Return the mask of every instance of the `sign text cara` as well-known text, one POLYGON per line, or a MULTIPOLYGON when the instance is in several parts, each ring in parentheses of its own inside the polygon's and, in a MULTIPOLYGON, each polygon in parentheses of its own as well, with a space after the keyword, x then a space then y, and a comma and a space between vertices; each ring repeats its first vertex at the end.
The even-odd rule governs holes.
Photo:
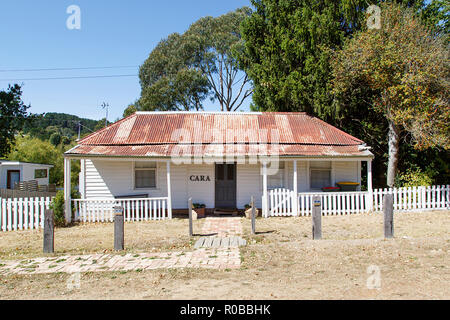
POLYGON ((199 175, 192 175, 189 177, 190 181, 198 182, 202 182, 211 181, 210 177, 209 176, 199 175))

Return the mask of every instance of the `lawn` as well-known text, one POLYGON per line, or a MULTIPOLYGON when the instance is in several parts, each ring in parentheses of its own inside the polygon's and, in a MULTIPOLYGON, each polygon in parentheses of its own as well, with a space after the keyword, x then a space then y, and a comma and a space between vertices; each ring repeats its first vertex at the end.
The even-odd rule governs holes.
MULTIPOLYGON (((395 213, 395 239, 383 240, 383 216, 378 214, 362 214, 346 216, 327 216, 323 218, 323 240, 311 240, 311 217, 257 219, 258 235, 250 235, 250 221, 242 218, 247 246, 241 248, 241 268, 237 270, 177 269, 162 269, 145 271, 81 273, 80 287, 70 291, 66 285, 69 275, 64 273, 40 275, 8 275, 0 279, 0 299, 234 299, 450 299, 449 283, 450 211, 395 213), (366 269, 370 266, 376 266, 380 269, 381 289, 368 289, 366 283, 369 276, 366 269)), ((188 237, 187 220, 176 219, 169 221, 127 223, 125 244, 128 252, 142 252, 180 250, 190 250, 195 240, 188 237)), ((56 230, 55 255, 110 252, 113 245, 113 224, 91 224, 56 230)), ((42 234, 36 231, 0 233, 0 260, 42 256, 42 234)), ((194 232, 200 232, 202 220, 195 222, 194 232)))

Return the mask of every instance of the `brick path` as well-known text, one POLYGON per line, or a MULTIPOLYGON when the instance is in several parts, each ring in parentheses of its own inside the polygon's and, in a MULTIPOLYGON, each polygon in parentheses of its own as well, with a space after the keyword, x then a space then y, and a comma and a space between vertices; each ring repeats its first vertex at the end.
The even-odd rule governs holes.
POLYGON ((240 267, 240 254, 238 248, 201 248, 193 251, 183 252, 147 253, 118 255, 120 254, 102 254, 63 256, 48 258, 40 258, 28 259, 20 261, 0 261, 0 274, 29 274, 63 272, 69 273, 82 272, 115 271, 144 270, 163 268, 203 268, 226 269, 235 269, 240 267))
POLYGON ((224 237, 232 235, 241 235, 243 231, 242 229, 241 218, 237 217, 206 217, 202 230, 202 235, 213 235, 221 237, 224 237))

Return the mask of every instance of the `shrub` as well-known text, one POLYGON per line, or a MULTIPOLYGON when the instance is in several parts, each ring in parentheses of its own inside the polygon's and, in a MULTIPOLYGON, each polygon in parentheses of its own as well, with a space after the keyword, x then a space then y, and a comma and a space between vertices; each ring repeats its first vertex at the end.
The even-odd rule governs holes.
POLYGON ((194 210, 195 209, 205 208, 206 206, 205 204, 197 203, 193 203, 192 205, 194 210))
MULTIPOLYGON (((54 212, 54 217, 55 225, 59 227, 66 226, 65 219, 64 209, 65 211, 64 190, 59 190, 50 205, 50 207, 54 212)), ((72 199, 78 198, 78 193, 76 190, 72 189, 71 194, 72 199)), ((72 202, 71 209, 72 207, 72 218, 74 217, 75 207, 72 202)))
POLYGON ((396 185, 399 187, 428 186, 432 186, 436 173, 432 168, 428 168, 424 171, 418 167, 408 168, 405 172, 401 173, 397 176, 397 181, 396 185))

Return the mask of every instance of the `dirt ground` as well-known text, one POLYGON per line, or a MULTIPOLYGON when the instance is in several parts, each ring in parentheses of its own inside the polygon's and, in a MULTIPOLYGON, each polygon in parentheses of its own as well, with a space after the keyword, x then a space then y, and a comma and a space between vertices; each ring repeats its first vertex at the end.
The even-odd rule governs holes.
MULTIPOLYGON (((69 290, 67 284, 70 275, 63 273, 32 275, 9 275, 0 277, 0 299, 450 299, 449 251, 450 247, 450 211, 437 211, 433 212, 399 213, 395 215, 395 239, 383 240, 383 217, 379 214, 364 214, 345 216, 327 216, 323 218, 323 240, 311 240, 311 217, 257 219, 257 235, 251 237, 249 220, 242 218, 247 246, 241 248, 242 267, 238 270, 166 269, 143 271, 82 273, 80 280, 80 287, 69 290), (380 289, 369 289, 366 282, 373 277, 368 272, 368 267, 380 269, 380 289)), ((184 249, 190 250, 198 236, 191 239, 187 236, 187 220, 176 219, 167 221, 127 223, 125 244, 129 252, 163 251, 184 249)), ((56 230, 55 255, 111 252, 113 224, 91 224, 56 230)), ((17 259, 42 256, 42 235, 40 231, 0 232, 0 260, 17 259)), ((198 220, 194 232, 200 232, 202 220, 198 220)))

